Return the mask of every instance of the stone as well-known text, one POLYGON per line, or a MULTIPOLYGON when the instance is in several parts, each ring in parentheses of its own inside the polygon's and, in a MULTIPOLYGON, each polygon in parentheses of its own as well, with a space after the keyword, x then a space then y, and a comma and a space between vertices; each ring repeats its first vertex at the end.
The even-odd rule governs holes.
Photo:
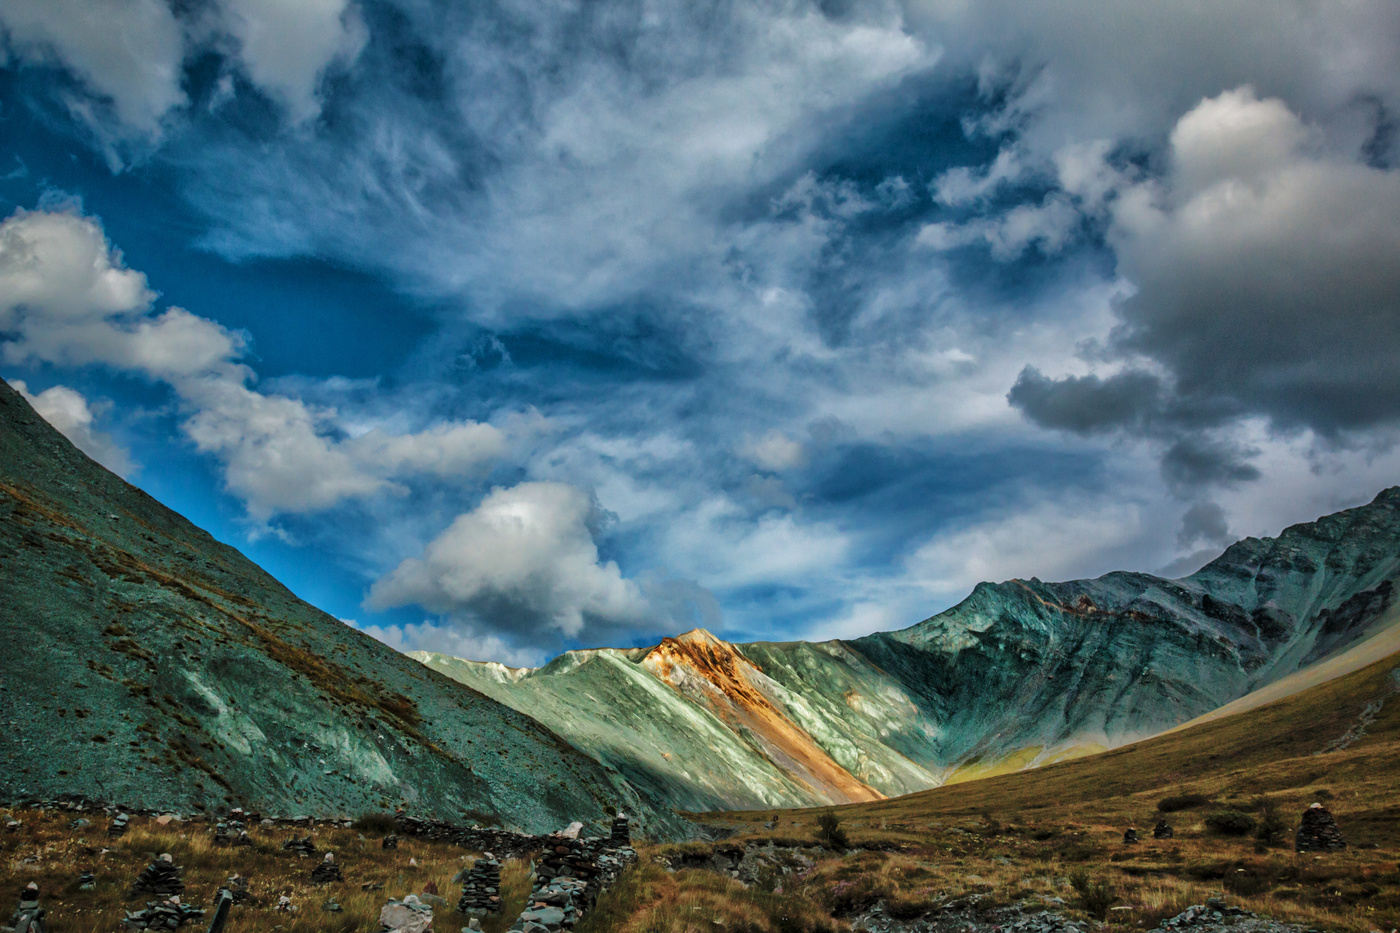
POLYGON ((421 902, 416 895, 408 895, 402 902, 391 899, 387 905, 381 909, 379 920, 383 933, 423 933, 432 925, 433 911, 421 902))
POLYGON ((108 828, 108 835, 112 838, 117 838, 122 836, 127 832, 130 817, 126 813, 119 812, 113 819, 108 828))
POLYGON ((1136 828, 1130 827, 1124 831, 1123 838, 1123 843, 1128 844, 1136 844, 1140 842, 1136 828))
POLYGON ((1164 819, 1159 818, 1153 829, 1153 839, 1173 838, 1174 832, 1170 824, 1164 819))
POLYGON ((282 846, 282 851, 295 851, 302 857, 308 857, 315 854, 317 850, 315 845, 312 840, 310 835, 300 839, 294 837, 285 841, 282 846))
POLYGON ((608 845, 613 848, 621 848, 631 846, 630 823, 626 815, 619 811, 614 818, 608 840, 608 845))
POLYGON ((96 890, 96 880, 94 872, 90 870, 85 870, 79 873, 78 880, 79 890, 86 891, 96 890))
POLYGON ((380 846, 384 849, 397 849, 400 839, 399 835, 389 834, 384 837, 380 846))
POLYGON ((1295 841, 1296 852, 1339 851, 1345 849, 1347 845, 1333 816, 1322 804, 1315 802, 1303 813, 1295 841))
POLYGON ((462 880, 462 893, 457 906, 458 911, 464 914, 480 913, 489 915, 499 913, 501 909, 501 900, 498 894, 500 882, 500 862, 493 857, 492 853, 486 852, 481 859, 477 859, 465 874, 462 880))
POLYGON ((333 897, 326 900, 322 905, 322 911, 330 913, 341 913, 343 908, 333 897))

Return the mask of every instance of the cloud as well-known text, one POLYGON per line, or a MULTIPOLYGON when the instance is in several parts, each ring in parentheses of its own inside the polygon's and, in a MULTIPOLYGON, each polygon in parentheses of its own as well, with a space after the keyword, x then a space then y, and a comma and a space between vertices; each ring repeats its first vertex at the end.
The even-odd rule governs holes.
POLYGON ((0 19, 11 51, 23 61, 34 63, 63 63, 101 100, 110 102, 119 123, 140 136, 159 138, 166 113, 188 102, 182 87, 185 40, 183 28, 164 0, 10 0, 0 7, 0 19))
POLYGON ((425 547, 422 556, 406 560, 372 586, 365 605, 378 610, 413 604, 442 615, 492 627, 523 639, 545 635, 577 637, 588 627, 594 630, 639 625, 650 611, 639 585, 623 577, 615 561, 601 561, 591 528, 598 520, 597 506, 586 492, 558 482, 530 482, 491 491, 475 510, 462 515, 425 547))
POLYGON ((918 232, 916 243, 935 251, 945 251, 978 243, 987 244, 993 258, 1000 262, 1010 262, 1020 258, 1026 250, 1034 246, 1044 255, 1051 256, 1061 252, 1071 240, 1081 221, 1080 214, 1068 199, 1052 192, 1037 204, 1020 204, 993 218, 978 218, 961 223, 941 222, 929 223, 918 232))
POLYGON ((1033 367, 1028 366, 1021 372, 1007 397, 1010 404, 1019 409, 1031 420, 1045 427, 1066 430, 1085 435, 1126 428, 1140 428, 1160 408, 1163 389, 1159 378, 1149 373, 1129 369, 1105 378, 1093 375, 1052 380, 1033 367))
POLYGON ((757 438, 746 434, 740 445, 740 454, 765 470, 776 472, 801 466, 806 463, 807 454, 803 445, 774 428, 757 438))
POLYGON ((93 425, 97 416, 82 393, 65 386, 57 385, 36 394, 30 394, 24 381, 13 379, 10 383, 29 403, 37 413, 81 450, 110 470, 128 479, 137 469, 128 450, 115 441, 110 435, 94 430, 93 425))
POLYGON ((176 306, 154 314, 154 296, 141 273, 128 269, 95 220, 72 212, 19 211, 0 224, 0 331, 10 335, 0 346, 0 359, 11 364, 42 362, 63 366, 99 364, 168 384, 176 394, 185 417, 182 428, 199 451, 219 457, 228 489, 245 501, 250 517, 264 523, 276 514, 319 511, 347 500, 404 490, 398 481, 412 476, 469 477, 505 452, 505 436, 496 426, 472 422, 441 423, 416 433, 393 434, 374 427, 350 435, 337 410, 250 388, 256 373, 240 361, 247 338, 176 306))
POLYGON ((223 26, 236 42, 240 62, 252 81, 285 107, 293 124, 306 121, 320 113, 319 84, 326 70, 335 64, 352 62, 367 41, 367 32, 355 7, 347 0, 219 0, 223 26))
POLYGON ((510 667, 536 667, 546 660, 546 652, 532 645, 518 648, 496 634, 481 632, 468 624, 459 621, 449 625, 440 625, 429 621, 393 626, 383 626, 359 623, 354 620, 341 620, 402 653, 413 651, 429 651, 470 660, 498 662, 510 667))
POLYGON ((1178 545, 1184 549, 1202 541, 1209 545, 1214 545, 1219 549, 1233 542, 1233 538, 1229 529, 1228 520, 1222 507, 1216 503, 1208 501, 1201 501, 1193 504, 1183 516, 1181 530, 1178 536, 1178 545))

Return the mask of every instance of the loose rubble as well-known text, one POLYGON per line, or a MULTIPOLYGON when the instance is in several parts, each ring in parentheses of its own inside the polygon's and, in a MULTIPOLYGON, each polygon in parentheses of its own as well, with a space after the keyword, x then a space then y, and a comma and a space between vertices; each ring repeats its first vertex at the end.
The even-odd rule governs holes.
POLYGON ((294 838, 284 841, 282 845, 282 851, 295 851, 303 858, 312 856, 318 851, 309 834, 305 837, 300 839, 294 838))
POLYGON ((180 868, 173 863, 173 857, 166 852, 150 863, 138 877, 132 888, 132 896, 147 893, 163 898, 168 898, 183 893, 185 886, 180 877, 180 868))
POLYGON ((431 908, 423 904, 416 895, 409 895, 401 901, 391 899, 385 907, 381 909, 379 920, 381 927, 381 933, 423 933, 432 925, 433 913, 431 908))
POLYGON ((1296 837, 1295 846, 1297 852, 1337 851, 1345 849, 1347 845, 1333 816, 1321 803, 1313 803, 1303 814, 1296 837))
POLYGON ((185 924, 202 920, 205 911, 183 903, 177 894, 163 901, 148 902, 145 909, 126 913, 123 923, 130 928, 153 930, 174 930, 185 924))

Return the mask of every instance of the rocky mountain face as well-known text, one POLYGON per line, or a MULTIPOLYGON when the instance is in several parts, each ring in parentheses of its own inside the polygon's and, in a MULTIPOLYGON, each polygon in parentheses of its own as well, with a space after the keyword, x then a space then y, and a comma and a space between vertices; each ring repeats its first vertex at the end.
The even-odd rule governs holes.
POLYGON ((537 670, 518 670, 429 654, 414 654, 426 665, 540 719, 658 798, 687 809, 817 805, 906 793, 957 780, 1038 765, 1127 743, 1178 725, 1351 645, 1397 619, 1396 590, 1400 575, 1400 487, 1383 491, 1371 504, 1288 528, 1276 539, 1244 539, 1194 575, 1175 581, 1137 573, 1113 573, 1094 580, 1048 583, 1035 579, 980 584, 962 604, 909 628, 848 641, 728 644, 699 629, 649 649, 572 652, 537 670))
POLYGON ((456 821, 469 817, 541 833, 580 819, 604 831, 615 807, 623 806, 654 833, 678 826, 677 817, 637 794, 626 781, 539 723, 423 666, 303 602, 249 560, 87 458, 41 419, 11 387, 0 381, 0 790, 0 799, 19 800, 73 793, 139 807, 193 810, 234 802, 279 815, 353 815, 406 802, 413 813, 456 821))

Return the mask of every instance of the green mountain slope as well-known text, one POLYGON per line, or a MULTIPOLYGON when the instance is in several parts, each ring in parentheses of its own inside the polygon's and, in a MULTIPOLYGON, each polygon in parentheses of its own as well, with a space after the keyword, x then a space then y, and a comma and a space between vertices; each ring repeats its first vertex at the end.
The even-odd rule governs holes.
POLYGON ((659 797, 687 809, 731 809, 813 805, 899 795, 955 781, 1050 763, 1158 734, 1348 649, 1392 617, 1400 568, 1400 487, 1382 492, 1371 504, 1289 528, 1276 539, 1245 539, 1191 577, 1173 581, 1145 574, 1113 573, 1094 580, 1047 583, 1035 579, 982 584, 960 605, 907 629, 848 641, 728 644, 698 630, 648 650, 574 652, 538 670, 515 670, 435 655, 416 655, 426 664, 544 721, 659 797))
POLYGON ((300 600, 244 556, 91 461, 35 414, 19 395, 0 381, 0 639, 4 645, 0 681, 0 797, 14 800, 72 792, 131 805, 185 810, 236 802, 277 814, 350 815, 407 801, 414 811, 454 820, 469 814, 533 831, 552 830, 575 819, 600 824, 619 803, 656 832, 677 824, 674 816, 641 799, 625 781, 532 719, 441 676, 300 600))

